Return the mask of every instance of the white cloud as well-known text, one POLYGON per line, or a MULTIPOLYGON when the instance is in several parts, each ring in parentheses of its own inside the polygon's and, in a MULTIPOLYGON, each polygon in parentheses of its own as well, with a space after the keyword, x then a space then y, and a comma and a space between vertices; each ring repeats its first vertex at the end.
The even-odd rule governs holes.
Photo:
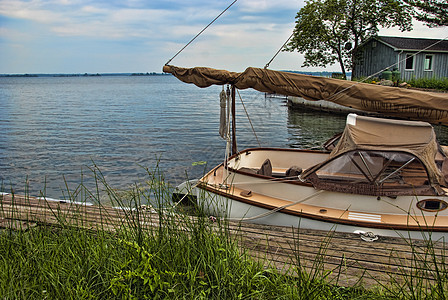
MULTIPOLYGON (((0 35, 2 42, 1 57, 8 63, 1 66, 0 73, 14 72, 14 68, 30 72, 31 61, 37 73, 52 70, 56 72, 71 72, 72 67, 74 71, 95 72, 160 71, 163 64, 231 3, 230 1, 180 0, 111 0, 107 1, 79 0, 0 0, 0 15, 5 19, 0 28, 0 35), (13 51, 9 49, 27 49, 27 51, 13 51), (114 70, 104 69, 110 66, 114 70)), ((202 65, 239 71, 243 70, 248 66, 264 67, 293 31, 296 13, 304 4, 304 0, 240 0, 174 60, 173 64, 184 66, 202 65)), ((299 70, 304 57, 297 53, 281 52, 271 65, 273 69, 299 70)), ((444 37, 448 35, 447 29, 429 29, 421 25, 416 25, 415 30, 409 33, 396 32, 392 29, 382 30, 380 34, 408 36, 444 37)), ((329 70, 338 69, 331 66, 329 70)))
POLYGON ((81 36, 113 39, 136 36, 138 37, 142 36, 142 29, 149 28, 156 29, 154 24, 162 24, 163 21, 173 17, 173 13, 167 10, 115 8, 109 7, 90 5, 84 5, 73 7, 66 7, 74 4, 73 2, 63 1, 63 7, 53 6, 49 6, 47 2, 33 1, 29 4, 22 1, 6 0, 0 2, 0 14, 9 18, 22 19, 48 25, 51 30, 60 35, 81 36))
POLYGON ((409 31, 401 32, 398 27, 382 29, 380 30, 379 35, 391 36, 404 37, 427 38, 443 39, 448 37, 448 27, 429 28, 421 22, 414 20, 413 23, 413 30, 409 31))
POLYGON ((28 3, 20 1, 8 0, 4 0, 0 2, 0 14, 7 17, 12 18, 22 19, 34 21, 41 23, 46 23, 51 22, 55 19, 58 18, 58 14, 48 10, 42 9, 40 4, 36 1, 32 1, 28 3))
POLYGON ((290 9, 297 12, 300 8, 304 6, 304 0, 278 0, 274 1, 270 0, 244 0, 235 4, 241 7, 241 11, 254 13, 259 12, 274 11, 279 9, 286 10, 290 9))
MULTIPOLYGON (((50 30, 61 36, 79 36, 115 39, 134 37, 143 37, 158 36, 162 31, 168 39, 168 34, 179 37, 183 34, 190 36, 196 33, 211 20, 219 14, 220 10, 215 7, 204 6, 207 8, 189 7, 178 11, 159 8, 160 9, 115 7, 111 5, 97 4, 85 1, 59 0, 50 1, 34 0, 28 2, 17 0, 1 0, 0 5, 0 14, 10 18, 21 19, 48 25, 50 30)), ((266 26, 276 26, 265 24, 266 18, 252 16, 243 16, 242 21, 252 24, 252 28, 236 24, 235 28, 241 27, 248 31, 255 30, 266 30, 266 26)), ((258 5, 252 0, 244 0, 238 9, 255 11, 268 10, 274 7, 270 1, 263 1, 258 5)), ((221 24, 236 18, 226 15, 215 24, 221 24)), ((282 0, 280 4, 276 3, 276 7, 286 4, 290 6, 297 1, 290 1, 282 0)), ((141 5, 141 1, 128 1, 129 6, 136 6, 141 5)), ((236 15, 240 13, 233 11, 236 15)))
POLYGON ((81 12, 88 14, 106 14, 110 11, 108 10, 103 8, 99 8, 91 5, 85 5, 87 6, 82 6, 80 9, 81 12))

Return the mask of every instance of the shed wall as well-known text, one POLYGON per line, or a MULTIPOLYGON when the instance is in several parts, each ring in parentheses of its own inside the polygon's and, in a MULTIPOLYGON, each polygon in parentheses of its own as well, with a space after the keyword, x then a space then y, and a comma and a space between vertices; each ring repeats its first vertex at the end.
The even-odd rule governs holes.
POLYGON ((359 57, 355 61, 355 66, 352 76, 358 78, 371 76, 380 77, 381 73, 377 73, 389 68, 391 70, 398 68, 401 74, 400 78, 403 80, 409 80, 415 78, 437 78, 448 77, 448 53, 432 52, 421 52, 416 55, 417 51, 395 51, 394 49, 387 45, 374 39, 372 39, 363 46, 359 51, 359 57), (414 59, 414 65, 412 70, 406 70, 406 54, 415 54, 414 59), (432 66, 431 70, 424 70, 426 55, 432 55, 432 66))
MULTIPOLYGON (((353 73, 355 77, 365 77, 370 76, 392 65, 397 63, 397 55, 393 49, 375 40, 371 40, 371 41, 365 44, 364 47, 360 50, 359 57, 356 61, 355 69, 353 73)), ((380 74, 373 76, 378 78, 380 74)))
POLYGON ((400 52, 399 56, 400 60, 399 69, 402 75, 401 78, 403 80, 409 80, 415 78, 434 78, 448 77, 448 54, 443 53, 439 53, 423 52, 419 53, 414 56, 414 66, 413 70, 405 70, 405 64, 406 54, 414 54, 417 52, 400 52), (428 55, 432 56, 432 70, 424 70, 425 62, 425 57, 428 55))

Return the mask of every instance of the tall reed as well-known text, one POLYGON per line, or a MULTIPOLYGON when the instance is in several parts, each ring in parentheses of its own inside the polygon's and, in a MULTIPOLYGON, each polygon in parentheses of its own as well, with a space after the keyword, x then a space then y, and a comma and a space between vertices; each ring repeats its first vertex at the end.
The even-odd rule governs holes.
MULTIPOLYGON (((211 222, 198 206, 195 217, 170 209, 168 205, 173 188, 166 182, 158 167, 147 171, 148 179, 144 184, 136 184, 125 191, 116 190, 108 184, 99 168, 94 165, 91 170, 96 184, 95 190, 90 190, 82 183, 74 189, 66 188, 65 194, 69 202, 93 202, 101 208, 104 202, 120 208, 121 221, 111 223, 105 208, 99 218, 99 226, 92 228, 89 224, 91 216, 81 212, 89 207, 79 205, 80 218, 76 220, 63 209, 52 210, 52 215, 57 221, 55 227, 40 223, 35 227, 24 230, 0 229, 0 299, 187 299, 369 299, 412 298, 403 291, 389 290, 374 292, 359 288, 347 288, 328 283, 326 271, 322 268, 328 242, 323 243, 320 254, 314 263, 314 271, 308 273, 300 264, 300 257, 296 258, 297 263, 281 273, 274 269, 264 267, 268 263, 254 260, 238 246, 237 241, 231 237, 229 227, 225 221, 211 222)), ((1 206, 1 217, 8 217, 9 210, 1 206)))

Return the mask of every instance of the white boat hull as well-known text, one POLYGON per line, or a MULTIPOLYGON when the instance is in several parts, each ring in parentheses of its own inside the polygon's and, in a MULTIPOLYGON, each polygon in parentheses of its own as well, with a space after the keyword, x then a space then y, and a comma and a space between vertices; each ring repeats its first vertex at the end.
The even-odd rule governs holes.
MULTIPOLYGON (((370 232, 377 236, 383 236, 400 237, 408 239, 413 239, 439 241, 448 241, 448 232, 436 232, 418 231, 398 230, 375 228, 365 226, 340 224, 312 219, 305 217, 300 217, 280 212, 272 212, 272 210, 259 207, 242 202, 209 192, 199 188, 195 188, 194 192, 197 198, 198 204, 205 212, 211 216, 218 217, 233 221, 251 222, 261 224, 302 228, 326 231, 330 232, 333 231, 351 233, 357 233, 370 232)), ((359 220, 372 220, 371 214, 358 213, 359 220)))
POLYGON ((245 221, 271 225, 290 226, 328 231, 332 230, 349 233, 358 232, 370 232, 379 236, 390 236, 417 239, 448 240, 448 209, 435 212, 425 211, 418 208, 417 203, 424 199, 448 202, 447 194, 439 196, 431 195, 426 196, 404 195, 394 197, 353 194, 340 192, 315 189, 311 184, 303 183, 298 180, 286 180, 256 175, 240 171, 241 167, 250 167, 260 165, 263 160, 269 157, 278 169, 285 169, 287 163, 307 167, 325 159, 328 154, 310 151, 291 151, 267 149, 251 149, 243 152, 238 159, 233 158, 228 163, 226 168, 222 165, 215 168, 197 182, 194 191, 199 205, 203 207, 206 213, 216 217, 222 217, 236 221, 245 221))

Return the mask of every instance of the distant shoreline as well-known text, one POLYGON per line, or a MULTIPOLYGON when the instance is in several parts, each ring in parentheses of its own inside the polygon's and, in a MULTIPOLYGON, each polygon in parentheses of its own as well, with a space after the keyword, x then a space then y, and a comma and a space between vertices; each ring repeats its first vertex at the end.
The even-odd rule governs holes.
POLYGON ((145 72, 147 73, 94 73, 72 74, 66 74, 62 73, 58 74, 43 74, 45 73, 39 74, 0 74, 0 77, 89 77, 112 76, 163 76, 172 75, 167 73, 145 72))
MULTIPOLYGON (((89 77, 112 76, 173 76, 172 74, 168 73, 145 72, 147 73, 82 73, 84 74, 78 73, 71 74, 69 73, 45 74, 46 73, 36 74, 0 74, 0 77, 26 77, 24 78, 33 77, 89 77)), ((323 72, 315 71, 311 72, 303 71, 297 71, 283 70, 286 72, 290 72, 295 73, 316 76, 329 77, 336 72, 321 71, 323 72)), ((351 72, 347 72, 347 76, 351 76, 351 72)))

